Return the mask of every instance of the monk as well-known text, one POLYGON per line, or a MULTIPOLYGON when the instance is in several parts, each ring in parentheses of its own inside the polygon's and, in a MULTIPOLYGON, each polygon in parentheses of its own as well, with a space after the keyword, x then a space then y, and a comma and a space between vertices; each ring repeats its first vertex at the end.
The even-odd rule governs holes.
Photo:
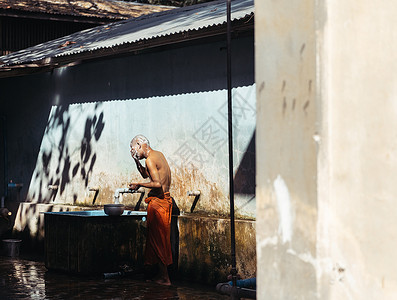
POLYGON ((138 170, 143 178, 149 178, 149 181, 143 182, 134 182, 130 183, 129 187, 134 190, 140 187, 150 188, 149 197, 144 201, 148 204, 147 211, 147 236, 145 254, 145 265, 151 265, 159 264, 159 271, 153 280, 157 283, 164 285, 171 285, 168 273, 167 266, 172 264, 172 258, 170 238, 170 229, 172 205, 172 200, 169 191, 171 180, 171 171, 166 159, 162 153, 151 148, 148 139, 142 135, 137 135, 132 140, 130 144, 130 150, 132 158, 134 159, 138 170), (146 168, 139 161, 143 159, 146 159, 146 168))

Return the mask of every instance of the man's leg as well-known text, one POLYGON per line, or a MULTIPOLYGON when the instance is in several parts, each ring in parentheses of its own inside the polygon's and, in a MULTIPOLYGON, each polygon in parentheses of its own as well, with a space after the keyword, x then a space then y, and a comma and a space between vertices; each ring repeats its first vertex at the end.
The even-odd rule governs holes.
POLYGON ((161 262, 157 265, 159 266, 159 271, 157 275, 154 280, 156 283, 164 285, 171 285, 171 284, 168 273, 167 266, 161 262))

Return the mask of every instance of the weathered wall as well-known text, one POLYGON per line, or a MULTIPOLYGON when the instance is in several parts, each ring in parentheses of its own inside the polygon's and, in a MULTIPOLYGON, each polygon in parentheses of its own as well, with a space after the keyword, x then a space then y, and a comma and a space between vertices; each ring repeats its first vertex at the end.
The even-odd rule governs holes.
POLYGON ((396 219, 395 200, 396 188, 394 182, 396 165, 395 152, 396 123, 397 39, 393 27, 397 5, 392 2, 383 3, 344 1, 264 1, 256 2, 256 25, 257 139, 257 153, 264 153, 257 160, 257 238, 259 298, 276 299, 393 299, 397 296, 396 263, 396 219))
MULTIPOLYGON (((179 226, 180 241, 179 264, 179 273, 182 278, 214 285, 220 282, 226 282, 231 269, 230 250, 230 219, 187 216, 183 216, 178 218, 179 226)), ((255 232, 255 221, 238 220, 235 222, 236 236, 236 264, 238 271, 242 278, 251 278, 256 276, 256 255, 255 232)))
MULTIPOLYGON (((226 121, 222 115, 225 105, 223 99, 227 97, 225 91, 215 91, 195 94, 95 103, 71 104, 66 111, 53 106, 40 148, 39 157, 30 185, 28 196, 33 202, 52 199, 57 203, 91 203, 95 194, 88 191, 88 187, 96 186, 100 188, 97 204, 111 203, 114 190, 119 187, 126 187, 131 180, 142 180, 129 153, 129 143, 133 134, 141 132, 150 138, 152 147, 165 153, 172 167, 173 183, 171 191, 182 211, 189 211, 195 197, 187 197, 188 190, 199 190, 203 191, 195 210, 217 214, 227 214, 229 207, 227 196, 228 187, 227 174, 228 162, 226 121), (58 191, 53 192, 46 189, 49 184, 59 185, 58 191), (168 116, 170 107, 174 107, 173 114, 168 116)), ((254 118, 241 116, 235 140, 237 165, 242 158, 254 132, 254 118)), ((255 100, 253 87, 236 89, 235 95, 251 102, 255 100)), ((247 201, 245 197, 238 202, 241 206, 247 201)), ((125 199, 136 198, 140 196, 126 196, 125 199)))
MULTIPOLYGON (((7 106, 10 141, 9 149, 23 149, 23 151, 12 151, 9 158, 10 179, 23 182, 28 189, 22 191, 22 198, 39 203, 65 203, 86 205, 92 203, 94 194, 88 191, 89 187, 97 186, 101 189, 95 204, 111 203, 115 188, 127 186, 129 181, 139 177, 129 153, 129 143, 134 134, 143 133, 151 140, 152 147, 164 152, 173 169, 173 185, 171 191, 182 211, 189 211, 194 198, 187 196, 187 190, 201 190, 201 196, 195 210, 220 215, 228 214, 227 105, 224 42, 203 42, 202 44, 151 52, 57 69, 50 73, 0 80, 3 100, 13 99, 7 106), (58 191, 47 190, 48 185, 59 185, 58 191)), ((253 36, 247 36, 234 41, 233 48, 234 122, 235 126, 234 135, 237 214, 243 217, 253 218, 255 214, 255 157, 254 153, 255 137, 255 93, 253 59, 253 36)))
MULTIPOLYGON (((190 215, 172 217, 178 226, 175 232, 178 248, 177 274, 172 268, 172 274, 182 279, 205 283, 213 286, 217 283, 226 281, 231 268, 230 249, 230 219, 190 215)), ((42 204, 22 203, 17 216, 17 222, 15 228, 16 237, 23 239, 22 250, 26 251, 33 248, 44 251, 45 227, 50 226, 44 223, 45 216, 43 212, 73 211, 83 209, 82 207, 51 204, 42 204), (30 230, 22 228, 23 222, 20 220, 29 220, 25 226, 30 230)), ((244 278, 256 277, 255 221, 243 220, 236 220, 235 225, 236 234, 237 266, 240 275, 244 278)), ((45 242, 50 251, 61 246, 47 244, 55 241, 54 231, 51 231, 52 236, 46 236, 45 242)), ((130 250, 135 252, 144 249, 145 237, 138 237, 136 248, 130 250)), ((53 262, 53 268, 69 271, 65 266, 66 261, 53 262)), ((136 253, 136 258, 127 264, 143 264, 141 258, 142 252, 136 253)), ((69 222, 72 226, 76 226, 77 221, 69 222)), ((61 242, 68 237, 60 237, 61 242)), ((88 244, 87 249, 92 250, 88 244)), ((94 234, 98 230, 94 228, 94 234)), ((97 255, 107 255, 103 253, 97 255)))
MULTIPOLYGON (((14 232, 22 235, 26 244, 30 238, 33 247, 40 248, 43 235, 43 222, 40 212, 50 209, 74 209, 78 206, 92 205, 95 194, 89 187, 99 187, 99 193, 94 204, 101 205, 111 202, 116 188, 126 187, 129 181, 140 178, 129 152, 129 143, 133 136, 139 133, 145 134, 150 140, 153 148, 164 152, 172 167, 173 181, 171 192, 183 214, 188 214, 195 198, 187 196, 187 190, 202 190, 190 222, 180 222, 182 259, 185 273, 193 279, 204 281, 208 279, 193 275, 190 268, 198 263, 209 270, 212 280, 224 280, 230 263, 227 259, 230 255, 230 236, 225 236, 226 221, 222 217, 229 214, 228 181, 226 63, 225 41, 209 41, 105 60, 101 60, 53 70, 49 73, 4 79, 0 80, 1 100, 6 102, 10 152, 9 159, 10 171, 9 178, 24 184, 20 198, 29 202, 19 205, 14 232), (195 247, 190 240, 183 240, 192 237, 211 247, 203 247, 200 258, 186 258, 183 254, 195 247), (196 222, 205 227, 193 236, 187 232, 196 222), (200 222, 202 214, 216 216, 213 222, 200 222), (57 185, 58 189, 54 191, 48 189, 48 185, 57 185), (223 261, 214 261, 222 254, 223 261), (225 226, 218 228, 218 222, 225 226)), ((246 219, 255 219, 255 98, 253 36, 245 36, 233 41, 233 84, 235 188, 236 216, 246 219)), ((255 230, 253 221, 241 221, 248 226, 241 230, 237 224, 237 252, 240 273, 244 276, 254 276, 256 263, 255 256, 255 230)), ((134 206, 140 196, 128 195, 124 197, 125 203, 134 206)))
POLYGON ((317 107, 315 94, 316 84, 315 54, 316 50, 314 28, 314 1, 256 1, 255 31, 256 35, 257 132, 257 198, 257 242, 259 293, 259 299, 292 299, 314 299, 316 295, 316 270, 313 262, 316 256, 317 214, 316 181, 316 145, 313 137, 316 133, 316 119, 317 107))
POLYGON ((395 185, 397 164, 396 155, 397 117, 397 36, 395 31, 397 3, 393 1, 378 3, 366 0, 357 5, 355 1, 334 1, 327 3, 324 26, 320 65, 322 81, 321 98, 324 108, 321 122, 323 126, 322 140, 325 140, 320 153, 319 210, 318 226, 319 230, 318 250, 321 259, 319 272, 320 284, 319 294, 322 298, 337 299, 397 299, 397 270, 396 242, 397 215, 396 204, 397 186, 395 185))

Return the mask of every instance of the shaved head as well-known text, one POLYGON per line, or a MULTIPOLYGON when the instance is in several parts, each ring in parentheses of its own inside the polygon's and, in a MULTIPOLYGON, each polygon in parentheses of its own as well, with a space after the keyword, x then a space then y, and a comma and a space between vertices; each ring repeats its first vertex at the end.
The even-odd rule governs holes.
POLYGON ((136 135, 131 141, 130 145, 132 146, 136 144, 137 143, 142 145, 143 144, 147 144, 149 147, 150 145, 149 141, 145 136, 141 135, 136 135))

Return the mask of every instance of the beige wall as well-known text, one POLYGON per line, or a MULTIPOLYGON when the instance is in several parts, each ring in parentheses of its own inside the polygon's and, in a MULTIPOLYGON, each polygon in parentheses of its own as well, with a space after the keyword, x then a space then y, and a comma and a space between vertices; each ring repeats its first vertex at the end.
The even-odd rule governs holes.
POLYGON ((316 114, 317 108, 315 91, 316 85, 315 66, 314 1, 257 1, 256 6, 256 74, 257 96, 257 200, 257 241, 259 296, 271 299, 314 299, 316 291, 316 274, 314 262, 316 255, 316 233, 317 211, 316 186, 316 144, 313 137, 316 133, 316 114))
POLYGON ((257 206, 258 299, 281 299, 393 299, 397 297, 397 211, 394 199, 396 194, 397 147, 397 40, 395 14, 397 7, 396 2, 350 1, 263 1, 256 1, 256 51, 257 115, 257 206))
POLYGON ((318 224, 321 231, 318 241, 318 247, 322 260, 319 266, 323 272, 320 295, 332 299, 393 299, 397 298, 397 211, 396 207, 397 181, 397 47, 396 21, 397 3, 393 1, 385 1, 380 3, 364 0, 358 6, 356 1, 334 1, 327 6, 327 15, 322 34, 324 38, 320 66, 323 80, 321 101, 325 106, 321 122, 328 123, 328 129, 322 133, 327 141, 319 162, 320 166, 319 174, 323 173, 319 185, 319 217, 318 224))

